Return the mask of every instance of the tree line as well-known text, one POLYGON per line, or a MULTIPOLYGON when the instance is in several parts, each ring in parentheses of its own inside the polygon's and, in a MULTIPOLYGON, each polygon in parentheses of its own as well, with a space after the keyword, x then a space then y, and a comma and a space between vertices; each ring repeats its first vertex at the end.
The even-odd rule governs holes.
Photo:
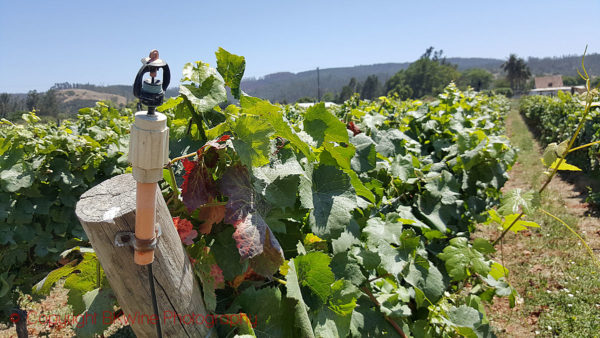
POLYGON ((39 115, 43 115, 57 117, 60 112, 60 103, 56 93, 56 89, 51 89, 45 92, 39 92, 35 90, 29 91, 25 97, 4 93, 0 93, 0 118, 7 118, 11 120, 15 117, 19 116, 23 113, 35 110, 39 115))
POLYGON ((400 70, 382 85, 374 74, 370 76, 362 84, 353 77, 335 98, 335 102, 341 103, 348 99, 355 93, 359 93, 362 99, 373 99, 383 95, 395 95, 402 99, 412 99, 438 95, 452 81, 462 88, 470 87, 477 91, 489 90, 493 88, 500 93, 510 96, 515 92, 524 91, 533 85, 526 81, 531 77, 531 73, 525 61, 513 54, 503 63, 501 68, 505 75, 495 78, 493 74, 485 69, 477 68, 470 69, 460 73, 457 66, 448 62, 443 54, 443 50, 436 50, 430 46, 418 60, 409 65, 407 69, 400 70))

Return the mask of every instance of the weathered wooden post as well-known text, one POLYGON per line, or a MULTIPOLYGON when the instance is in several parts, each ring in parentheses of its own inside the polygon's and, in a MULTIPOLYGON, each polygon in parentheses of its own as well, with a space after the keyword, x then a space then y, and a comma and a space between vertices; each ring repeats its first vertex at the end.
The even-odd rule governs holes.
MULTIPOLYGON (((117 236, 118 232, 134 232, 136 201, 136 182, 129 173, 112 178, 89 190, 82 195, 76 206, 76 213, 95 251, 126 318, 132 319, 131 326, 138 337, 156 337, 156 322, 152 321, 154 315, 151 299, 148 276, 145 266, 134 264, 134 249, 130 246, 117 247, 114 239, 127 240, 126 235, 117 236)), ((197 281, 163 197, 158 192, 156 196, 157 214, 156 219, 162 230, 154 253, 155 259, 153 265, 157 299, 160 309, 160 320, 164 337, 205 337, 209 331, 209 324, 205 320, 207 314, 197 281)))

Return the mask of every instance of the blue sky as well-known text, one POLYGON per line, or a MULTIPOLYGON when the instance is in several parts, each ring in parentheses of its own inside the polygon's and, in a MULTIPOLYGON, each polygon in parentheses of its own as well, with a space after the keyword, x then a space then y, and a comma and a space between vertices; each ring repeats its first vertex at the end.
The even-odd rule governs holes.
POLYGON ((588 43, 590 52, 600 52, 600 38, 595 23, 600 13, 600 0, 442 1, 236 1, 146 1, 24 0, 20 1, 0 0, 0 92, 26 92, 31 89, 46 90, 56 82, 107 84, 131 84, 140 65, 140 59, 155 47, 170 66, 176 82, 184 63, 197 60, 215 64, 214 52, 220 47, 247 58, 246 76, 260 76, 281 71, 297 72, 312 69, 390 62, 415 61, 429 45, 444 50, 446 56, 506 58, 511 53, 535 57, 581 54, 588 43))

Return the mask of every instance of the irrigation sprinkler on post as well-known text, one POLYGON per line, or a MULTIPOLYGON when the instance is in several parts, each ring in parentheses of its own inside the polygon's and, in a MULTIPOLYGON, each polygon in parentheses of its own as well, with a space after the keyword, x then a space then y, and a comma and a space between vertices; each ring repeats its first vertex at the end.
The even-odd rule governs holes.
POLYGON ((155 112, 156 107, 162 104, 164 97, 164 92, 170 83, 170 72, 167 63, 160 59, 158 51, 152 50, 149 57, 142 59, 142 65, 134 81, 133 92, 140 101, 134 123, 131 127, 129 152, 128 157, 133 169, 132 174, 137 183, 136 202, 135 245, 134 262, 139 265, 147 265, 152 263, 154 259, 154 250, 157 239, 157 231, 155 227, 156 194, 157 184, 163 178, 162 169, 169 161, 169 152, 168 145, 169 133, 165 114, 155 112), (156 80, 157 70, 163 68, 163 81, 156 80), (143 77, 148 71, 151 78, 142 81, 143 77), (142 104, 148 107, 148 111, 141 111, 142 104))
MULTIPOLYGON (((167 63, 160 59, 158 50, 152 50, 147 58, 142 59, 142 65, 134 81, 133 93, 140 100, 134 123, 131 127, 129 152, 128 158, 132 165, 132 175, 137 182, 136 199, 136 211, 134 253, 134 262, 139 265, 147 265, 153 306, 155 314, 159 318, 158 306, 156 298, 152 265, 154 258, 154 252, 160 231, 160 225, 156 224, 156 201, 157 183, 163 178, 162 169, 169 161, 169 151, 168 147, 169 131, 164 114, 155 112, 156 107, 162 104, 165 91, 168 87, 170 80, 170 71, 167 63), (157 71, 163 68, 163 82, 156 79, 157 71), (143 77, 148 71, 151 78, 142 81, 143 77), (141 111, 142 105, 147 105, 148 111, 141 111)), ((157 323, 157 331, 158 337, 162 337, 160 319, 157 323)))

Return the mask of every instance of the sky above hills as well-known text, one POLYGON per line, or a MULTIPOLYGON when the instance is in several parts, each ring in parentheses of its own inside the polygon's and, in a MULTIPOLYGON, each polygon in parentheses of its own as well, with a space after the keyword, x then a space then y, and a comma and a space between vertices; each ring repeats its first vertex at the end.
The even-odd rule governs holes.
POLYGON ((36 0, 24 1, 0 0, 0 92, 26 92, 32 89, 44 91, 57 82, 88 83, 103 85, 132 83, 141 64, 139 60, 155 47, 171 67, 174 82, 179 80, 182 67, 187 62, 199 60, 215 65, 214 52, 220 47, 247 58, 246 76, 259 76, 282 71, 298 72, 318 67, 325 68, 377 63, 414 61, 430 46, 444 50, 445 55, 452 57, 488 57, 504 59, 511 53, 537 57, 581 54, 588 43, 590 52, 600 52, 600 36, 593 27, 600 10, 600 0, 442 1, 241 1, 235 0, 206 3, 202 1, 83 1, 79 0, 47 1, 36 0))

